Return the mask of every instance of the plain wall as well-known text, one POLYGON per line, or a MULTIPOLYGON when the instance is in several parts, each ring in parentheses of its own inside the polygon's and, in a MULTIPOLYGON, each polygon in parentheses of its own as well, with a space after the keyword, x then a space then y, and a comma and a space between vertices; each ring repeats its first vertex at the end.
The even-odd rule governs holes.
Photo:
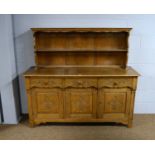
POLYGON ((18 96, 17 87, 18 84, 16 79, 17 75, 16 68, 16 64, 14 48, 13 33, 12 20, 12 16, 10 15, 0 15, 0 89, 3 113, 4 119, 4 123, 7 124, 14 124, 18 122, 20 113, 18 96))
POLYGON ((17 58, 17 70, 20 77, 20 86, 21 98, 22 112, 27 114, 27 103, 23 77, 20 75, 30 67, 30 66, 35 65, 34 60, 33 45, 32 34, 29 28, 36 27, 129 27, 133 28, 130 35, 129 44, 129 56, 128 65, 136 69, 141 75, 139 79, 135 102, 135 113, 155 113, 155 15, 13 15, 13 19, 15 36, 15 46, 17 58))

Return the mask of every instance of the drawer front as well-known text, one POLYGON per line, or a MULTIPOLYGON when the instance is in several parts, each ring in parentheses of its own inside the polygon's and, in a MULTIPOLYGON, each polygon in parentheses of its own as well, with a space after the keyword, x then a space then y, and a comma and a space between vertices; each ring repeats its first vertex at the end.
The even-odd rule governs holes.
POLYGON ((31 82, 31 87, 42 88, 59 88, 63 87, 62 84, 62 79, 58 79, 44 78, 32 78, 30 84, 31 82))
POLYGON ((133 78, 106 78, 102 79, 99 79, 98 82, 98 87, 101 88, 124 88, 122 87, 134 88, 133 83, 133 78))
POLYGON ((68 87, 73 88, 92 88, 90 87, 95 88, 97 88, 97 79, 91 79, 85 78, 87 79, 65 79, 65 83, 64 84, 65 88, 70 88, 68 87))

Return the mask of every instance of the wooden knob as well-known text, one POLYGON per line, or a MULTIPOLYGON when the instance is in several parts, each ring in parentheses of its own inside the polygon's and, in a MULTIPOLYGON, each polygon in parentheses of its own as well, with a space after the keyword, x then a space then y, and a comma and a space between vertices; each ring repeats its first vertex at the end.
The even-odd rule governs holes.
POLYGON ((76 82, 80 85, 82 84, 82 81, 80 81, 76 82))
POLYGON ((115 86, 118 84, 115 82, 112 84, 115 86))

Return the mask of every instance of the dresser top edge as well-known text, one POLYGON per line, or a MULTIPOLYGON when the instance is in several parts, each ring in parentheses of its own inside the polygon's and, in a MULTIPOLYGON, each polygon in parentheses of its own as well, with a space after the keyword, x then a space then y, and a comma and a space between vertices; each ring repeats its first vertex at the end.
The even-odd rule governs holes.
POLYGON ((131 28, 32 28, 30 29, 34 32, 129 32, 133 29, 131 28))
POLYGON ((137 77, 141 75, 131 67, 127 67, 125 70, 120 68, 115 68, 97 67, 52 67, 48 68, 44 67, 31 67, 31 68, 27 70, 24 74, 25 77, 39 76, 60 77, 137 77))

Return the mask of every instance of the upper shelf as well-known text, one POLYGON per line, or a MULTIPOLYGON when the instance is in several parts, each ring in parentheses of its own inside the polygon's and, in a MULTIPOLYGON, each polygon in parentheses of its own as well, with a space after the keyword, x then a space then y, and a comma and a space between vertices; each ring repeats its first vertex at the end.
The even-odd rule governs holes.
POLYGON ((102 33, 94 33, 92 34, 91 32, 85 33, 61 33, 59 30, 59 33, 53 33, 53 31, 50 33, 39 32, 34 35, 35 37, 34 41, 35 45, 35 51, 60 51, 58 52, 65 51, 79 51, 77 52, 84 51, 90 51, 94 52, 99 51, 97 52, 106 51, 127 51, 128 49, 128 35, 130 35, 126 32, 110 33, 112 32, 102 33))
POLYGON ((36 64, 41 66, 62 65, 92 65, 113 66, 115 65, 124 68, 126 67, 128 54, 128 42, 129 32, 132 28, 32 28, 34 40, 34 47, 36 64))
POLYGON ((34 32, 128 32, 133 28, 32 28, 30 29, 34 32))
POLYGON ((57 49, 49 48, 50 49, 46 48, 39 48, 41 49, 36 49, 35 52, 127 52, 127 49, 73 49, 75 48, 69 49, 61 49, 55 48, 57 49))

